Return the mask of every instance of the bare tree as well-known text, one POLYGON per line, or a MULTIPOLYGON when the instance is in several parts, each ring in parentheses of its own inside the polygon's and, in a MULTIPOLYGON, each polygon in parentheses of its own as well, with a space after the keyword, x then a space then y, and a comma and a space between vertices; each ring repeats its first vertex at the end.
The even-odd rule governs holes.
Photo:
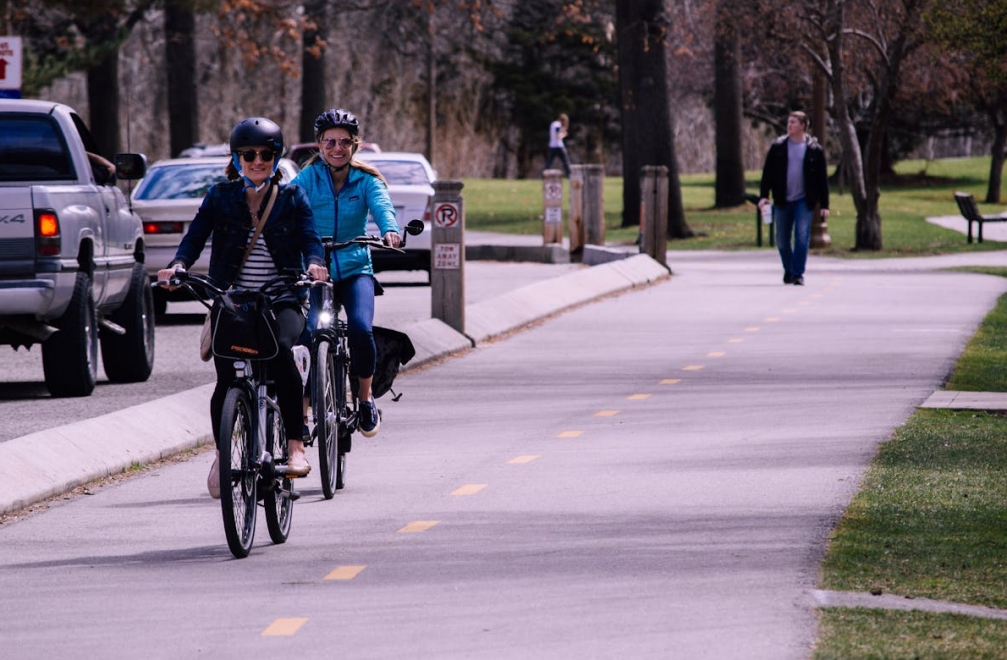
POLYGON ((668 33, 668 20, 663 0, 616 0, 616 20, 623 128, 623 160, 624 194, 623 226, 639 225, 640 216, 640 169, 646 165, 665 165, 669 173, 668 233, 671 238, 686 238, 695 234, 685 222, 674 144, 674 132, 669 104, 666 38, 668 33))
POLYGON ((199 142, 199 117, 196 70, 195 29, 195 19, 192 0, 166 0, 164 13, 165 53, 168 87, 167 95, 170 154, 174 156, 183 150, 199 142))
POLYGON ((729 0, 717 0, 714 40, 714 110, 716 154, 715 207, 731 207, 745 202, 745 181, 742 148, 742 117, 741 40, 738 25, 738 4, 729 0))
POLYGON ((803 21, 799 28, 808 38, 803 44, 804 50, 828 79, 833 99, 833 116, 837 125, 839 142, 842 148, 850 187, 857 216, 855 250, 882 250, 882 232, 879 208, 881 169, 885 154, 886 134, 896 93, 899 88, 901 67, 910 53, 922 43, 924 25, 923 16, 929 0, 804 0, 800 5, 803 21), (851 111, 857 97, 865 94, 870 98, 863 149, 851 111), (857 80, 869 81, 867 89, 857 88, 857 80))

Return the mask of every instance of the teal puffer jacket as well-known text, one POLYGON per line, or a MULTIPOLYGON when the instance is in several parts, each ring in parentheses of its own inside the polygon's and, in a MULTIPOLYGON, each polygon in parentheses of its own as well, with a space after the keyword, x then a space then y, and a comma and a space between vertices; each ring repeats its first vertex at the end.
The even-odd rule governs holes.
MULTIPOLYGON (((322 237, 331 236, 337 241, 346 241, 366 233, 368 213, 372 216, 382 235, 390 231, 399 231, 394 210, 387 187, 382 180, 351 165, 347 180, 337 195, 326 163, 319 160, 302 170, 291 182, 306 191, 310 202, 318 235, 322 237)), ((354 245, 334 252, 333 262, 329 264, 330 276, 336 282, 359 274, 374 274, 369 251, 365 246, 354 245)))

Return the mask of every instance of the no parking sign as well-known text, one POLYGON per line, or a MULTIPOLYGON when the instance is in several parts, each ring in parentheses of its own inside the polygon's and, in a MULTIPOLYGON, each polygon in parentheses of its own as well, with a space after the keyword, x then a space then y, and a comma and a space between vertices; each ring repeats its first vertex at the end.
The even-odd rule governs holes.
POLYGON ((459 222, 460 216, 459 208, 456 204, 449 202, 444 202, 437 204, 434 213, 434 222, 435 226, 443 228, 449 228, 454 226, 459 222))

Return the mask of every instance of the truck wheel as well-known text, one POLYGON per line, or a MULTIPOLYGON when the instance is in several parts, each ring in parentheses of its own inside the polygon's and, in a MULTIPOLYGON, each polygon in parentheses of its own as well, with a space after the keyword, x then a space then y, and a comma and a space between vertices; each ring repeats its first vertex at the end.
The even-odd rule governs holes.
POLYGON ((147 381, 153 369, 155 341, 154 302, 149 281, 142 264, 136 264, 133 270, 129 292, 121 307, 108 317, 127 331, 123 336, 103 328, 100 333, 103 366, 110 381, 119 383, 147 381))
POLYGON ((58 324, 59 331, 42 344, 43 367, 46 387, 54 397, 89 396, 92 392, 96 383, 98 341, 96 308, 93 300, 91 277, 86 273, 78 272, 70 304, 58 324))

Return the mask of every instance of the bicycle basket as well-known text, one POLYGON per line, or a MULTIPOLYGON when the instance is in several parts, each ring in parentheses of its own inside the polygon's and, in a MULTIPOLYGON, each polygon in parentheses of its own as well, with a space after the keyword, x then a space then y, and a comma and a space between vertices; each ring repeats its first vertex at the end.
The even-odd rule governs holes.
POLYGON ((279 350, 275 316, 268 296, 258 291, 228 291, 215 301, 213 309, 214 320, 213 325, 212 352, 216 356, 229 359, 260 360, 269 360, 276 356, 279 350))

